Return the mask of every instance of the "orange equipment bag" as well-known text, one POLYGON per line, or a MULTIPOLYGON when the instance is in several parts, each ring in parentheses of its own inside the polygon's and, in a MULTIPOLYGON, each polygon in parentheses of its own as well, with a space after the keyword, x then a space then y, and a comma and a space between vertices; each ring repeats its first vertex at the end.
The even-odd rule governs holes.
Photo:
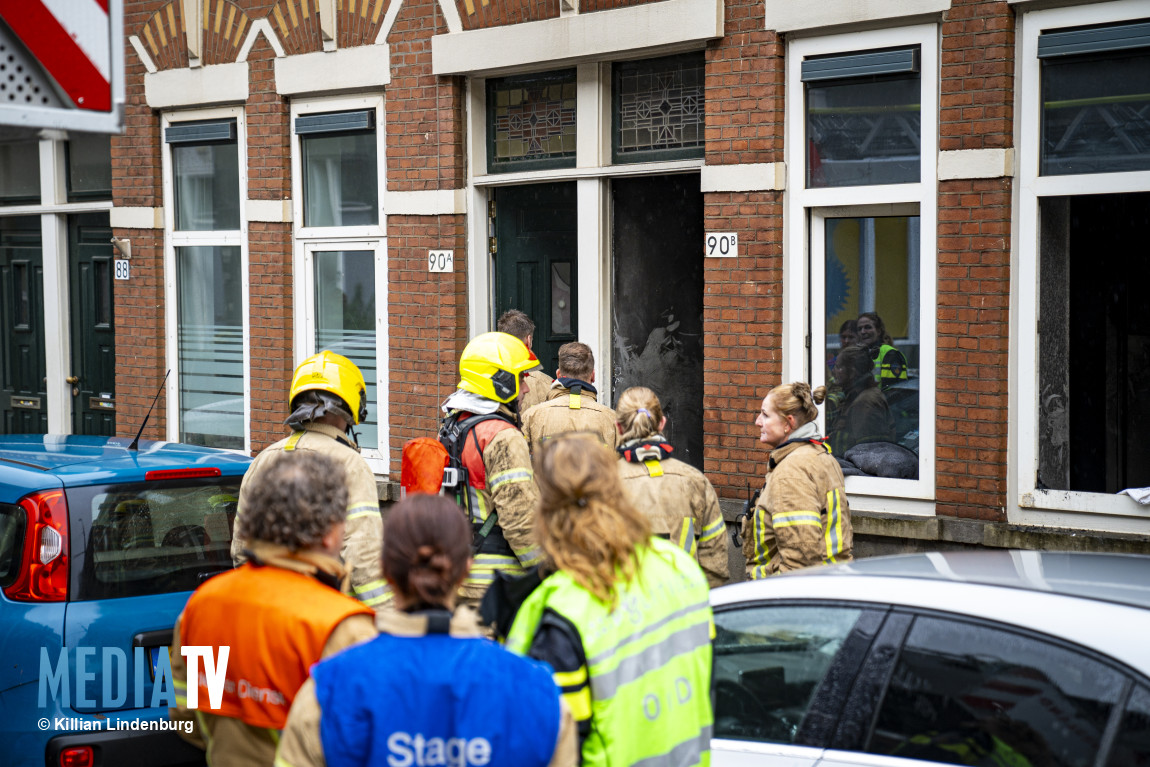
POLYGON ((410 440, 403 446, 401 466, 401 484, 406 494, 418 493, 439 494, 444 477, 444 469, 449 465, 449 454, 443 444, 436 438, 424 437, 410 440))

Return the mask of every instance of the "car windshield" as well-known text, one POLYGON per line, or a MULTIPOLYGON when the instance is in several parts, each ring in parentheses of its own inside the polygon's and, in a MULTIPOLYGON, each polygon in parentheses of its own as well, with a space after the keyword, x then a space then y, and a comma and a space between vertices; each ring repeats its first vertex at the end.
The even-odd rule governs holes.
POLYGON ((211 575, 231 568, 230 543, 241 477, 226 477, 207 480, 165 481, 74 488, 67 491, 70 520, 70 540, 72 555, 71 600, 83 600, 128 597, 192 590, 211 575))

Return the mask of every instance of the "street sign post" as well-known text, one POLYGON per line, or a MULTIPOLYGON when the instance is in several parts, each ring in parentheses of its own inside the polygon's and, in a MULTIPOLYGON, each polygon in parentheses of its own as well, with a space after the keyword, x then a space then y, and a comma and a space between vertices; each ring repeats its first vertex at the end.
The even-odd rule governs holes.
POLYGON ((122 131, 125 94, 124 48, 122 0, 0 0, 0 50, 6 54, 0 58, 0 125, 110 133, 122 131))

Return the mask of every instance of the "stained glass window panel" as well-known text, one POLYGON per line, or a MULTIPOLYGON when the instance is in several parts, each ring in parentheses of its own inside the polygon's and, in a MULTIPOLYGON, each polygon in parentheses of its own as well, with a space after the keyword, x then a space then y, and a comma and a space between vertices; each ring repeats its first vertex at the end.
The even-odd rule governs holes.
POLYGON ((702 157, 704 149, 704 54, 699 52, 686 55, 636 62, 622 62, 614 65, 613 161, 617 163, 702 157))
POLYGON ((564 167, 574 167, 576 152, 576 79, 574 70, 489 80, 487 86, 488 138, 488 172, 564 167))

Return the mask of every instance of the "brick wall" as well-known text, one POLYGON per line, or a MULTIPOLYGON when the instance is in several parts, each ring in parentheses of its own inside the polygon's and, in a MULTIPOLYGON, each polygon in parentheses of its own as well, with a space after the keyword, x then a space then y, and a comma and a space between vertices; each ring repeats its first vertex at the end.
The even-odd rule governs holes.
MULTIPOLYGON (((1011 198, 1011 179, 943 181, 939 184, 938 213, 936 451, 936 508, 938 514, 1005 522, 1007 467, 1007 431, 1011 198)), ((1013 145, 1013 86, 1014 14, 1005 2, 955 0, 942 25, 940 123, 940 150, 1008 148, 1013 145)))

